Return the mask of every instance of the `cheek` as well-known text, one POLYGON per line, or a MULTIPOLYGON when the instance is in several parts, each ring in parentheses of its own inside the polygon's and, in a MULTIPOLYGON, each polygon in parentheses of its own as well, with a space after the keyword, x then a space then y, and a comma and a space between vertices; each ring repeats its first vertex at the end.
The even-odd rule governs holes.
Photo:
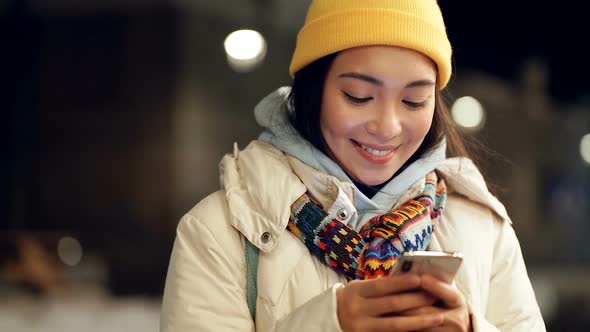
POLYGON ((412 121, 411 128, 412 126, 411 134, 412 140, 416 141, 418 145, 421 144, 425 136, 426 136, 432 125, 434 111, 425 112, 418 117, 412 121))
POLYGON ((336 102, 327 101, 324 105, 320 117, 322 133, 327 140, 331 135, 331 138, 339 138, 334 136, 347 135, 354 126, 354 121, 343 106, 336 102))

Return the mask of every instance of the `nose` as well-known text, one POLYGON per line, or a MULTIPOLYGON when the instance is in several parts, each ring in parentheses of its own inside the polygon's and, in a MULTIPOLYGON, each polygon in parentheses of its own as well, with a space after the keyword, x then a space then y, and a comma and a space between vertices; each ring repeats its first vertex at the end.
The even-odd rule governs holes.
POLYGON ((387 142, 401 133, 402 129, 401 119, 399 112, 396 108, 396 106, 388 105, 378 109, 368 123, 366 127, 369 134, 375 137, 381 142, 387 142))

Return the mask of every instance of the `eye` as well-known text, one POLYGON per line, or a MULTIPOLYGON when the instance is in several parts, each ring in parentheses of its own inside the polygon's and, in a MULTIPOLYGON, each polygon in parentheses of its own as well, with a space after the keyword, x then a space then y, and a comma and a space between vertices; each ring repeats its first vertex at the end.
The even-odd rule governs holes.
POLYGON ((426 106, 426 101, 420 102, 415 102, 407 100, 403 100, 404 103, 411 109, 415 109, 415 110, 419 109, 424 108, 425 104, 426 106))
POLYGON ((366 97, 364 98, 360 97, 356 97, 349 94, 343 91, 343 93, 347 99, 351 102, 355 104, 364 104, 368 102, 374 98, 371 97, 366 97))

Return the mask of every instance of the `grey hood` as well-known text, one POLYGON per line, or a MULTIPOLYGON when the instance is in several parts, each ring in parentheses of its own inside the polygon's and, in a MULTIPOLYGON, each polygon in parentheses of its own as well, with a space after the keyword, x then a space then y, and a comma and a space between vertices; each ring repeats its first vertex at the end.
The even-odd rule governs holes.
MULTIPOLYGON (((259 140, 270 144, 282 151, 298 159, 317 170, 331 175, 344 182, 353 183, 350 178, 337 163, 316 148, 293 128, 288 119, 289 110, 286 101, 291 87, 281 87, 264 98, 255 108, 254 112, 257 123, 265 129, 259 136, 259 140)), ((415 161, 397 176, 389 181, 381 190, 370 199, 357 189, 355 205, 358 211, 360 224, 362 224, 375 214, 389 211, 402 195, 416 182, 422 180, 424 176, 436 168, 446 157, 446 144, 444 141, 440 146, 430 153, 415 161)))

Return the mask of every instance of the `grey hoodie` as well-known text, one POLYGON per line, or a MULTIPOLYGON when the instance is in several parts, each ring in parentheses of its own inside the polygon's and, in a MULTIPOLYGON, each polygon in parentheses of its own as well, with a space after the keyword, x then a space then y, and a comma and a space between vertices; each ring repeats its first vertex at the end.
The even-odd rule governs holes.
MULTIPOLYGON (((315 147, 298 133, 291 125, 288 119, 288 108, 286 99, 290 91, 290 87, 281 87, 267 96, 259 102, 254 111, 257 123, 266 129, 259 135, 259 140, 271 144, 286 153, 298 159, 317 170, 331 175, 344 182, 353 183, 349 176, 345 173, 339 165, 315 147)), ((376 194, 370 199, 357 189, 356 194, 355 206, 359 215, 357 222, 348 226, 358 230, 372 217, 389 211, 403 193, 416 182, 423 179, 425 175, 435 169, 446 157, 446 143, 444 143, 430 153, 415 161, 398 175, 392 179, 376 194)))

